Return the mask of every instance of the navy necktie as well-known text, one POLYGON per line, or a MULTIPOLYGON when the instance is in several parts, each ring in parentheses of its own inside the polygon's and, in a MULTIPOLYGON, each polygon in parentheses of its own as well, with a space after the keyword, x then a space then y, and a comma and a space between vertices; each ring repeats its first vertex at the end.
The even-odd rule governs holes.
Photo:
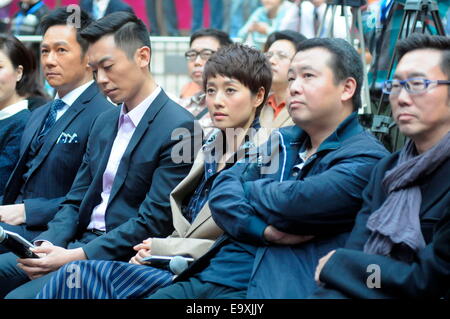
POLYGON ((55 99, 52 103, 49 113, 45 122, 43 130, 42 130, 37 139, 39 143, 43 137, 47 134, 56 122, 57 111, 62 109, 66 104, 60 99, 55 99))

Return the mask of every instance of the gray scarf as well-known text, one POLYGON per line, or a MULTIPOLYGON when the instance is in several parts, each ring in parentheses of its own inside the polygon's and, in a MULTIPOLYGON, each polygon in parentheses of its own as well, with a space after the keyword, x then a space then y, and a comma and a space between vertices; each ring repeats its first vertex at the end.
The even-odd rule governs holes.
POLYGON ((450 157, 450 132, 448 132, 441 141, 423 154, 417 155, 416 149, 414 144, 410 139, 399 155, 399 159, 397 165, 386 173, 382 182, 383 186, 387 191, 388 195, 385 201, 379 209, 372 213, 367 222, 367 227, 372 233, 365 244, 363 252, 388 256, 391 252, 393 245, 402 243, 408 246, 415 252, 425 247, 426 243, 422 235, 419 214, 422 201, 421 191, 418 185, 419 181, 433 173, 438 167, 450 157))

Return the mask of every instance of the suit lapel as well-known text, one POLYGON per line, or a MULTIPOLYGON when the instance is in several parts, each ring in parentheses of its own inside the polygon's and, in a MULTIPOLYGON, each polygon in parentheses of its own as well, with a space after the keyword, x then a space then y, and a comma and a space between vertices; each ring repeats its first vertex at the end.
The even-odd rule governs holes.
POLYGON ((31 143, 34 138, 42 127, 45 120, 46 120, 51 104, 51 102, 41 107, 42 108, 42 112, 38 113, 39 112, 34 112, 33 114, 34 118, 33 122, 30 122, 30 126, 31 125, 29 130, 27 129, 25 133, 24 131, 21 152, 21 157, 28 152, 31 143))
POLYGON ((90 189, 93 191, 87 191, 86 197, 90 197, 90 200, 85 200, 88 206, 80 212, 80 217, 79 219, 81 224, 84 228, 88 226, 91 220, 91 214, 93 210, 101 201, 101 194, 103 190, 103 178, 112 148, 113 143, 117 134, 118 121, 120 113, 120 109, 118 107, 114 112, 108 113, 111 116, 103 121, 111 125, 105 125, 101 132, 101 136, 96 137, 102 140, 106 139, 109 141, 103 146, 104 150, 100 156, 95 158, 90 158, 91 161, 95 162, 99 161, 99 165, 95 165, 95 173, 93 177, 90 189))
MULTIPOLYGON (((93 97, 98 91, 98 90, 94 82, 87 88, 69 108, 55 124, 46 137, 43 145, 37 156, 36 160, 36 164, 31 168, 30 177, 37 168, 38 168, 48 155, 55 145, 58 138, 68 126, 78 115, 82 111, 83 111, 87 104, 93 97)), ((44 113, 47 117, 48 112, 44 113)), ((40 125, 38 129, 41 127, 40 125)))
POLYGON ((162 108, 166 103, 168 99, 167 95, 161 90, 161 91, 156 98, 148 108, 143 117, 136 128, 126 149, 121 159, 112 187, 111 194, 109 198, 109 203, 114 199, 124 182, 128 173, 130 161, 133 152, 140 141, 150 127, 151 123, 162 108))
POLYGON ((171 205, 172 211, 172 215, 174 227, 180 236, 184 236, 188 232, 191 227, 191 225, 185 217, 183 216, 181 207, 183 201, 186 197, 194 192, 201 178, 204 173, 204 157, 203 152, 200 151, 197 157, 194 162, 193 166, 187 176, 175 187, 170 196, 171 205))
POLYGON ((206 202, 206 203, 202 208, 192 224, 186 232, 185 237, 188 237, 198 228, 206 221, 210 218, 212 218, 211 213, 208 202, 206 202))

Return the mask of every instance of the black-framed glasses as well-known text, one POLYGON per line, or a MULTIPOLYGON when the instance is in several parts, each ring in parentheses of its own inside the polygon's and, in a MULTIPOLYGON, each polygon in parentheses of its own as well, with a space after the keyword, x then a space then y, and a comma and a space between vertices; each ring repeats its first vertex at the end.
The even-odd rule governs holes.
POLYGON ((291 58, 286 52, 282 51, 269 51, 264 53, 267 59, 271 59, 274 55, 280 60, 286 59, 290 59, 291 58))
POLYGON ((423 78, 409 78, 411 79, 399 80, 388 80, 383 83, 382 91, 386 94, 395 96, 399 95, 403 87, 410 94, 419 94, 423 93, 428 90, 431 84, 442 85, 450 85, 450 81, 446 80, 431 80, 423 78))
POLYGON ((185 58, 189 61, 194 61, 200 54, 201 59, 205 60, 205 61, 209 59, 216 51, 209 49, 204 49, 200 51, 197 51, 192 49, 185 52, 185 58))

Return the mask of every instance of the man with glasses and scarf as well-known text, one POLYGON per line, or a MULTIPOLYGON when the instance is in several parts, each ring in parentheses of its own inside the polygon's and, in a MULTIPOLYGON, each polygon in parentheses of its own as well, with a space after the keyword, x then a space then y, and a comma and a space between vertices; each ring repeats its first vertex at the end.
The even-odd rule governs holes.
POLYGON ((363 194, 364 203, 357 217, 355 226, 345 247, 331 252, 321 259, 316 270, 316 280, 324 285, 316 291, 312 298, 449 298, 450 294, 450 178, 450 80, 450 37, 415 34, 398 43, 399 62, 393 78, 384 82, 383 91, 389 95, 393 117, 400 131, 410 139, 401 150, 380 161, 375 168, 370 181, 363 194))

